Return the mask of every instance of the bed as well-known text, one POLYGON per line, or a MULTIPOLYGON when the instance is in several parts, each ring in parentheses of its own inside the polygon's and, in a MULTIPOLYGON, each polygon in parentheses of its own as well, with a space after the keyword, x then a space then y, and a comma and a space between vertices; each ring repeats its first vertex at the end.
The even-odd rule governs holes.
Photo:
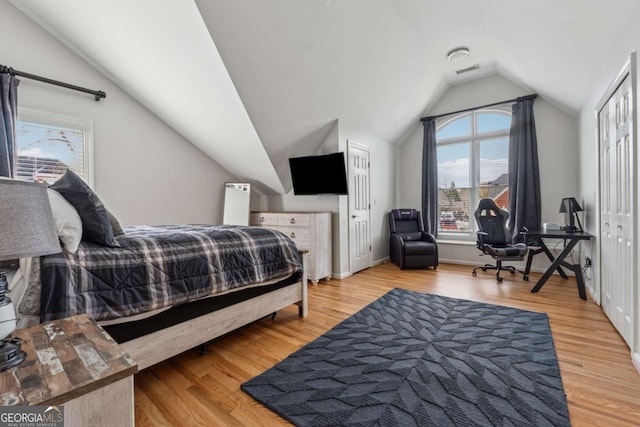
POLYGON ((47 321, 87 312, 114 337, 143 369, 294 304, 298 305, 299 315, 305 318, 307 311, 306 255, 300 253, 291 239, 277 231, 259 227, 197 225, 170 226, 144 226, 125 228, 125 234, 116 238, 117 245, 110 247, 83 240, 75 253, 64 252, 40 258, 40 321, 47 321))

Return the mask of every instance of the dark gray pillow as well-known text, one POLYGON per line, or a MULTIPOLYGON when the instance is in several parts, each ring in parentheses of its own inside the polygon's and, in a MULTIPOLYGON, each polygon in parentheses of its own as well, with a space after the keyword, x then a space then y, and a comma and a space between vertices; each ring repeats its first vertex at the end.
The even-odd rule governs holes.
POLYGON ((118 236, 125 235, 125 234, 119 222, 115 216, 107 209, 105 208, 112 228, 114 233, 114 236, 118 236))
POLYGON ((110 246, 119 246, 114 237, 114 232, 110 223, 107 212, 103 204, 98 197, 82 179, 72 171, 68 169, 65 174, 53 183, 50 188, 60 193, 70 204, 74 206, 81 218, 83 227, 83 239, 110 246))

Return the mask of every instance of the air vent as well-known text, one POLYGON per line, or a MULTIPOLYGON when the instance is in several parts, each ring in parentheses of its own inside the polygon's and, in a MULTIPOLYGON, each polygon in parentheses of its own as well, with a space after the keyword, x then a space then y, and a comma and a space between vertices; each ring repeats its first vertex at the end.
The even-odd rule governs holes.
POLYGON ((475 70, 479 69, 480 68, 480 64, 476 64, 469 67, 463 69, 457 70, 456 69, 456 74, 460 75, 461 74, 475 70))

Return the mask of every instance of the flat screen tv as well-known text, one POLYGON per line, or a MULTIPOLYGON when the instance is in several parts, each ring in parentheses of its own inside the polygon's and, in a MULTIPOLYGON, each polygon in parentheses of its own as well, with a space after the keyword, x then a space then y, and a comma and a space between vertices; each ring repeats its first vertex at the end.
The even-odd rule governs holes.
POLYGON ((290 158, 289 160, 294 192, 295 195, 348 195, 348 188, 344 156, 342 152, 325 155, 290 158))

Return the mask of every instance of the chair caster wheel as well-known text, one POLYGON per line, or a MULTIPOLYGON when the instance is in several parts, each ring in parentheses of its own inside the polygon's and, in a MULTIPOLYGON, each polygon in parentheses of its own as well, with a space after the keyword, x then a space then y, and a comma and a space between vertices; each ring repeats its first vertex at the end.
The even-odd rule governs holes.
POLYGON ((528 275, 524 275, 523 278, 525 281, 528 281, 529 279, 528 275))
POLYGON ((510 272, 513 276, 516 272, 514 271, 510 271, 510 272))
POLYGON ((473 271, 472 274, 472 276, 476 277, 477 275, 476 271, 473 271))
POLYGON ((488 270, 485 268, 481 268, 483 272, 486 272, 488 270))
POLYGON ((503 278, 502 277, 498 277, 497 280, 498 282, 502 282, 503 280, 503 278))

